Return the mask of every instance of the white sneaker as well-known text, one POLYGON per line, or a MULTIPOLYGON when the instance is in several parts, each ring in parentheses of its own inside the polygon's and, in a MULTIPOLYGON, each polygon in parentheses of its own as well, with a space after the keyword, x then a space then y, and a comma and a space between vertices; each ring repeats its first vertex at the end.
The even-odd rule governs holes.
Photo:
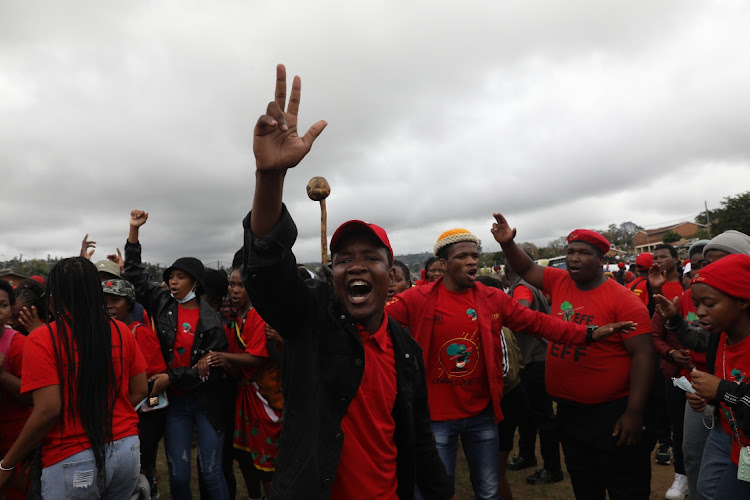
POLYGON ((676 473, 674 481, 670 488, 667 491, 665 497, 668 500, 683 500, 687 496, 688 492, 688 487, 687 478, 685 475, 676 473))

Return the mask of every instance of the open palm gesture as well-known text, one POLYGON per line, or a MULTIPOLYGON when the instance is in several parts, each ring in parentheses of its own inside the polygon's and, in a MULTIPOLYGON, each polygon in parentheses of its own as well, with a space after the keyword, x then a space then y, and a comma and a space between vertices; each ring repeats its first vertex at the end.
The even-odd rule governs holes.
POLYGON ((265 114, 258 119, 254 130, 253 149, 256 160, 256 169, 261 172, 282 172, 297 165, 310 150, 314 141, 328 124, 324 121, 317 121, 301 138, 298 134, 297 123, 301 92, 301 81, 298 76, 294 76, 288 107, 286 103, 286 71, 284 65, 278 64, 277 69, 277 75, 275 91, 275 100, 269 103, 265 114))
POLYGON ((494 213, 493 215, 496 221, 493 225, 491 231, 496 241, 502 245, 503 244, 508 243, 513 240, 516 234, 516 229, 510 227, 503 215, 499 213, 494 213))

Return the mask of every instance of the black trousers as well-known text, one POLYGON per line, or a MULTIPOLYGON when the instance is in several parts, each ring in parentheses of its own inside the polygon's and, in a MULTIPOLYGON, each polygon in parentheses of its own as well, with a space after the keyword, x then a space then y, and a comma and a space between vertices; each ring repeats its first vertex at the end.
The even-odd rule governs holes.
POLYGON ((561 463, 559 445, 559 439, 552 399, 546 392, 545 379, 545 362, 530 362, 521 373, 522 385, 526 391, 529 404, 527 417, 521 419, 519 425, 519 456, 525 458, 535 457, 535 445, 537 431, 540 439, 540 449, 545 468, 552 472, 559 472, 561 468, 561 463))
MULTIPOLYGON (((160 409, 147 412, 139 412, 139 422, 138 426, 140 438, 141 462, 141 472, 149 479, 149 484, 153 486, 154 482, 156 457, 159 443, 163 436, 167 409, 160 409)), ((156 491, 151 493, 155 495, 156 491)))
POLYGON ((685 475, 684 458, 682 449, 683 439, 684 416, 686 397, 684 391, 674 386, 671 380, 664 380, 665 386, 666 404, 672 431, 672 447, 675 473, 681 474, 685 475))
POLYGON ((566 402, 558 402, 557 419, 567 469, 570 475, 575 495, 578 500, 604 500, 607 491, 611 500, 648 500, 650 493, 651 468, 650 453, 653 447, 653 440, 646 431, 641 441, 635 446, 615 446, 619 437, 612 436, 615 423, 625 411, 627 398, 622 398, 608 403, 597 405, 582 405, 566 402))

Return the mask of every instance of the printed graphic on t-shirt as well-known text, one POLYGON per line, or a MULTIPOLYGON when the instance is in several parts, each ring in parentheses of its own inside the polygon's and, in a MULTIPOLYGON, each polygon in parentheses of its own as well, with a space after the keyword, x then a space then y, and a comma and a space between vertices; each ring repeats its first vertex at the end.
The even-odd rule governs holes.
POLYGON ((193 333, 191 324, 187 322, 183 322, 182 325, 183 333, 190 334, 195 334, 193 333))
POLYGON ((457 377, 463 377, 472 373, 476 367, 478 351, 478 346, 471 340, 464 338, 447 341, 440 349, 440 357, 439 361, 441 369, 446 375, 457 377))
POLYGON ((686 321, 691 322, 698 320, 698 317, 696 313, 692 311, 690 311, 685 317, 686 321))
POLYGON ((560 304, 560 311, 556 313, 558 316, 562 316, 563 321, 571 321, 577 324, 591 324, 593 321, 593 316, 589 315, 583 315, 576 312, 584 309, 584 306, 575 307, 567 300, 560 304))

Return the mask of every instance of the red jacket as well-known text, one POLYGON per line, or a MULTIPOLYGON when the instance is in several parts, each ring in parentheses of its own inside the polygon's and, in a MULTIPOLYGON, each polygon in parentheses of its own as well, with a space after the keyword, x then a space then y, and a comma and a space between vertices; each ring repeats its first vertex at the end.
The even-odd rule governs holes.
MULTIPOLYGON (((533 311, 521 305, 501 290, 475 282, 474 287, 475 308, 477 313, 478 328, 484 352, 486 369, 495 417, 498 422, 502 420, 501 402, 503 386, 503 348, 501 338, 502 326, 546 338, 557 343, 573 345, 585 345, 586 326, 563 321, 548 315, 533 311)), ((385 306, 387 314, 403 325, 410 327, 410 332, 422 349, 425 364, 427 367, 438 291, 443 279, 442 277, 434 282, 411 288, 399 294, 385 306)))

